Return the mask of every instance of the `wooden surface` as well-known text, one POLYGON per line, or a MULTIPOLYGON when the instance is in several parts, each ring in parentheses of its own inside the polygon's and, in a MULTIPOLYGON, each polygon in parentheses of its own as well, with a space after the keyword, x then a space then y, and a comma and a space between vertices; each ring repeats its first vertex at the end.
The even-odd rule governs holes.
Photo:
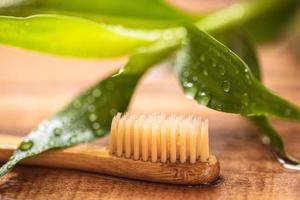
MULTIPOLYGON (((149 72, 138 87, 130 108, 135 111, 161 111, 169 113, 194 114, 209 118, 210 124, 211 151, 220 158, 222 178, 212 186, 188 187, 151 183, 117 178, 103 175, 72 170, 53 169, 38 167, 25 167, 19 166, 6 176, 0 179, 0 199, 152 199, 278 199, 299 199, 300 193, 300 172, 285 169, 274 160, 269 152, 260 142, 257 129, 244 119, 237 115, 226 114, 210 110, 200 106, 191 100, 185 98, 174 76, 168 68, 159 67, 149 72)), ((0 133, 22 136, 44 119, 62 107, 70 98, 89 85, 120 66, 126 59, 120 59, 116 61, 85 61, 54 57, 0 46, 0 133)), ((266 85, 274 91, 300 106, 300 60, 283 44, 279 42, 261 47, 260 54, 266 85)), ((274 124, 284 137, 290 151, 300 158, 300 124, 275 120, 274 124)))

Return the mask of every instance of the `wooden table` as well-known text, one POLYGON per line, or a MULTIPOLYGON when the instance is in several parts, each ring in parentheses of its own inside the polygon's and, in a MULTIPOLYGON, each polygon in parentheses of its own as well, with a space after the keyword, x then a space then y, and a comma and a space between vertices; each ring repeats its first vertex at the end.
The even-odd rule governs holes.
MULTIPOLYGON (((166 67, 159 67, 150 71, 138 87, 129 110, 140 111, 160 111, 171 113, 199 115, 210 119, 211 150, 220 158, 222 176, 218 183, 210 187, 188 187, 158 184, 116 178, 97 174, 68 170, 19 166, 6 176, 0 179, 0 199, 152 199, 285 199, 299 199, 300 193, 300 172, 285 169, 275 161, 270 153, 260 142, 258 135, 259 131, 246 120, 239 116, 217 112, 200 106, 191 100, 185 98, 171 70, 166 67)), ((127 59, 123 58, 116 61, 87 61, 63 58, 34 53, 8 47, 0 46, 0 133, 22 136, 44 119, 59 109, 81 90, 120 66, 127 59)), ((260 47, 260 56, 263 67, 265 82, 268 87, 296 104, 300 107, 300 61, 283 43, 276 43, 260 47)), ((290 151, 300 158, 300 124, 289 122, 277 121, 273 122, 284 137, 290 151)))

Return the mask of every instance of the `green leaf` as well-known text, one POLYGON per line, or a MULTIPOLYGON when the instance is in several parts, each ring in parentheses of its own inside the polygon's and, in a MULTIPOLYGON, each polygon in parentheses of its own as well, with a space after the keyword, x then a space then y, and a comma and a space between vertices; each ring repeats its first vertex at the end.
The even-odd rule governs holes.
MULTIPOLYGON (((267 117, 263 116, 253 116, 248 118, 261 129, 261 133, 264 137, 263 138, 263 142, 270 147, 272 151, 280 162, 287 167, 295 169, 300 164, 300 160, 297 159, 288 154, 285 150, 285 146, 283 141, 281 137, 277 132, 272 126, 267 117)), ((257 79, 261 81, 261 72, 260 67, 258 62, 254 45, 245 32, 238 30, 233 35, 232 33, 231 37, 227 38, 227 44, 230 49, 236 53, 241 58, 245 61, 257 79)))
POLYGON ((65 56, 70 56, 86 58, 92 58, 113 57, 127 54, 139 47, 153 43, 155 40, 151 35, 147 37, 143 35, 123 30, 124 29, 117 29, 90 21, 78 18, 50 15, 38 15, 36 16, 21 18, 23 17, 12 17, 0 16, 0 43, 38 51, 65 56))
POLYGON ((286 168, 299 170, 300 168, 300 160, 292 156, 285 151, 285 149, 283 141, 281 137, 277 132, 272 126, 269 121, 265 116, 257 116, 255 117, 250 117, 250 120, 260 128, 263 132, 262 132, 264 136, 263 141, 265 144, 269 146, 279 162, 285 166, 286 168))
POLYGON ((275 116, 290 119, 300 120, 300 112, 298 108, 277 96, 272 93, 257 80, 249 68, 238 56, 225 46, 206 33, 193 26, 187 27, 188 33, 187 39, 184 42, 183 48, 177 58, 177 72, 181 83, 187 96, 195 99, 201 104, 216 110, 233 113, 238 113, 247 116, 275 116))
POLYGON ((288 20, 296 13, 297 7, 299 4, 299 0, 255 0, 253 1, 246 1, 242 3, 236 3, 230 6, 223 9, 219 10, 200 19, 196 24, 200 29, 205 30, 213 34, 221 34, 225 32, 229 32, 236 28, 236 26, 241 26, 249 32, 255 39, 260 41, 269 39, 277 35, 286 25, 288 20))
POLYGON ((142 28, 160 28, 174 26, 180 24, 185 21, 193 20, 196 17, 178 10, 162 0, 129 0, 125 1, 119 0, 45 0, 25 0, 21 1, 15 0, 0 3, 0 14, 4 15, 23 16, 27 16, 37 14, 56 14, 74 16, 86 18, 105 23, 112 24, 120 24, 127 27, 142 28))
POLYGON ((231 33, 229 37, 225 39, 226 43, 226 47, 227 46, 243 60, 251 70, 251 71, 255 77, 257 79, 261 81, 261 72, 259 64, 256 53, 255 47, 253 43, 247 33, 241 29, 237 29, 231 33))
POLYGON ((142 75, 146 72, 148 68, 161 60, 178 47, 175 43, 164 44, 159 43, 147 48, 145 47, 140 49, 130 57, 126 65, 116 74, 101 81, 77 97, 61 111, 49 119, 42 122, 37 128, 33 130, 25 137, 23 141, 7 163, 0 168, 0 176, 4 175, 15 165, 22 160, 39 154, 49 149, 66 147, 81 143, 87 142, 101 136, 106 135, 109 129, 112 117, 118 112, 124 112, 128 105, 135 87, 142 75))

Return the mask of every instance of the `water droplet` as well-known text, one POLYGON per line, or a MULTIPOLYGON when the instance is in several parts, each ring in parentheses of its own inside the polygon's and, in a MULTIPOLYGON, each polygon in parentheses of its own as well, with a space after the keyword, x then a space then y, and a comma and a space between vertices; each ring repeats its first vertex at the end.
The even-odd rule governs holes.
POLYGON ((214 61, 212 61, 212 67, 215 67, 213 68, 217 67, 217 63, 214 61))
POLYGON ((229 80, 223 80, 222 85, 223 91, 225 92, 229 92, 231 88, 231 84, 230 84, 229 80))
POLYGON ((89 120, 93 122, 97 120, 97 116, 93 113, 92 112, 89 116, 89 120))
POLYGON ((193 83, 185 81, 183 84, 183 86, 189 88, 193 86, 193 83))
POLYGON ((34 152, 30 151, 28 151, 27 154, 28 157, 34 156, 36 154, 34 152))
POLYGON ((221 111, 223 110, 223 108, 222 104, 218 103, 219 102, 215 99, 212 99, 210 102, 210 107, 216 110, 221 111))
POLYGON ((76 143, 77 139, 76 140, 76 136, 71 136, 68 141, 70 141, 68 142, 72 144, 76 143))
POLYGON ((75 100, 73 103, 73 106, 77 109, 81 107, 82 105, 80 101, 79 100, 75 100))
POLYGON ((211 96, 208 94, 204 92, 199 92, 196 99, 197 99, 198 102, 202 105, 207 106, 211 99, 211 96))
POLYGON ((93 123, 92 127, 95 129, 99 129, 100 128, 100 124, 98 122, 94 122, 96 123, 93 123))
POLYGON ((241 99, 243 105, 246 106, 248 106, 249 100, 248 94, 246 93, 244 93, 242 97, 242 101, 241 99))
POLYGON ((268 145, 269 143, 270 145, 270 138, 266 136, 264 136, 263 135, 262 140, 263 143, 268 145))
POLYGON ((13 166, 15 166, 11 163, 8 163, 6 167, 8 170, 12 169, 13 166))
POLYGON ((220 65, 219 64, 218 69, 219 74, 223 76, 224 74, 225 76, 225 69, 224 65, 220 65))
POLYGON ((205 61, 205 56, 203 55, 200 56, 200 61, 203 62, 205 61))
POLYGON ((285 168, 295 170, 300 170, 300 166, 299 162, 298 162, 290 156, 282 154, 282 153, 274 151, 275 150, 272 150, 274 154, 275 154, 277 159, 285 168))
POLYGON ((215 108, 216 110, 221 111, 223 110, 223 108, 222 104, 217 104, 215 108))
POLYGON ((12 155, 9 160, 14 160, 16 158, 14 157, 16 156, 12 155))
POLYGON ((248 73, 245 75, 247 83, 250 85, 251 83, 250 75, 248 73))
POLYGON ((92 94, 95 98, 100 97, 102 93, 100 89, 97 88, 93 90, 92 94))
POLYGON ((185 91, 185 96, 189 99, 193 99, 195 96, 197 92, 197 88, 195 87, 187 87, 183 90, 185 91))
POLYGON ((19 147, 21 151, 26 151, 32 148, 33 144, 34 144, 32 140, 27 140, 23 141, 20 145, 20 147, 19 147))
POLYGON ((56 144, 55 143, 53 140, 51 140, 48 145, 52 147, 56 144))
POLYGON ((55 136, 60 136, 62 132, 62 129, 60 128, 54 128, 53 133, 55 136))

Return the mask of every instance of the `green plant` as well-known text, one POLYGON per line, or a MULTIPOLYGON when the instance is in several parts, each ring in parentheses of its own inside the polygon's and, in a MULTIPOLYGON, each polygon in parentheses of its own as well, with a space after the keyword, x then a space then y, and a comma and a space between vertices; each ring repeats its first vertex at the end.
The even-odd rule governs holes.
POLYGON ((23 1, 8 1, 0 4, 0 43, 57 55, 87 58, 97 58, 112 57, 130 54, 126 65, 117 72, 96 84, 71 101, 64 109, 42 123, 27 136, 6 164, 0 168, 0 176, 4 175, 16 164, 23 159, 33 156, 50 149, 65 147, 89 141, 106 134, 113 115, 118 111, 125 111, 136 86, 142 75, 153 65, 168 57, 170 53, 178 51, 176 58, 176 71, 181 84, 187 96, 195 99, 198 103, 213 109, 224 112, 237 113, 249 118, 262 129, 262 134, 270 140, 269 145, 276 154, 290 164, 299 165, 300 161, 292 157, 285 152, 282 140, 278 133, 272 128, 267 118, 273 116, 285 119, 300 120, 300 109, 271 92, 261 84, 260 68, 256 57, 255 48, 248 36, 250 34, 258 40, 269 39, 281 30, 291 16, 297 5, 297 0, 260 0, 236 4, 229 7, 215 12, 198 15, 192 15, 178 10, 159 0, 148 1, 140 0, 121 1, 117 0, 90 0, 86 1, 56 0, 25 0, 23 1))

